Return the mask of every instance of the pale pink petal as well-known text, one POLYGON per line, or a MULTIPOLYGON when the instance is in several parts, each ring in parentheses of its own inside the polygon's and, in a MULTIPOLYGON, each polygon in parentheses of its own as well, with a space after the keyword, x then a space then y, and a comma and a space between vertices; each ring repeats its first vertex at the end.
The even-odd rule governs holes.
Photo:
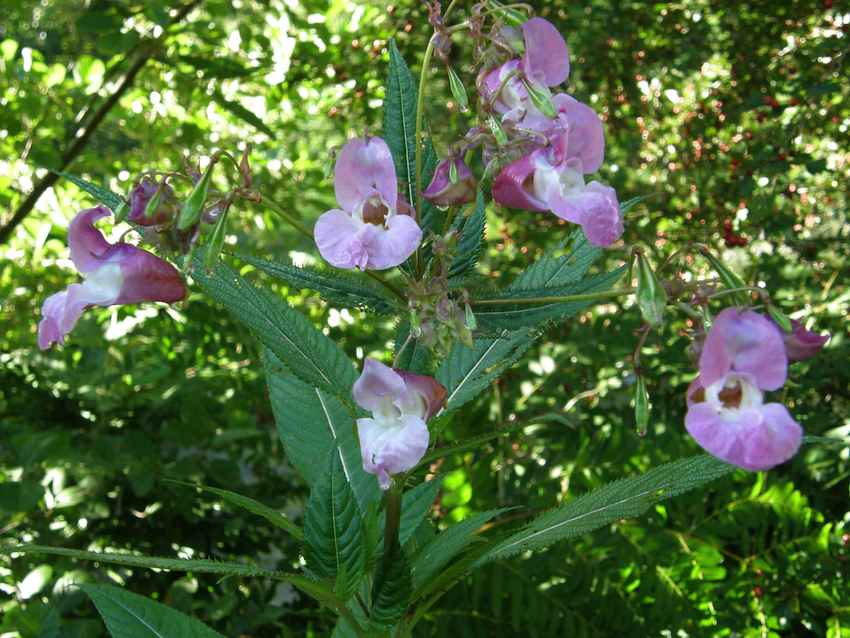
POLYGON ((123 281, 118 298, 113 302, 119 304, 132 304, 148 301, 157 301, 173 303, 186 298, 187 290, 181 274, 174 266, 153 254, 137 247, 122 242, 113 246, 104 255, 104 262, 120 265, 123 281))
POLYGON ((361 241, 360 231, 363 224, 352 218, 350 214, 338 209, 333 209, 320 216, 314 227, 314 236, 318 250, 324 259, 333 266, 344 269, 365 268, 368 261, 368 255, 365 247, 361 241))
POLYGON ((406 400, 411 393, 421 398, 424 405, 424 413, 422 417, 426 421, 433 417, 444 405, 446 400, 447 392, 446 388, 432 377, 430 376, 415 374, 404 370, 394 369, 397 373, 404 381, 406 388, 406 396, 401 399, 406 400))
POLYGON ((701 447, 714 456, 722 460, 732 463, 732 458, 738 458, 744 454, 738 439, 738 423, 731 424, 723 420, 714 407, 706 403, 697 403, 690 406, 687 412, 685 422, 686 429, 701 447))
POLYGON ((391 268, 400 265, 413 254, 421 242, 423 232, 411 216, 395 214, 389 219, 386 227, 366 223, 361 230, 360 240, 365 247, 369 259, 365 268, 379 270, 391 268))
POLYGON ((377 192, 390 207, 395 207, 397 202, 397 178, 391 152, 385 141, 378 137, 351 139, 341 150, 335 165, 335 190, 337 201, 343 209, 349 212, 356 212, 365 201, 377 192))
POLYGON ((389 476, 410 470, 421 460, 428 448, 429 436, 427 426, 423 420, 414 416, 401 417, 397 423, 390 426, 376 420, 367 418, 356 419, 364 471, 377 476, 382 489, 389 488, 389 476))
POLYGON ((821 334, 808 330, 798 320, 792 320, 792 333, 781 332, 787 356, 790 362, 805 360, 814 356, 819 352, 830 339, 830 334, 821 334))
POLYGON ((96 221, 111 214, 110 210, 102 205, 94 208, 84 210, 77 214, 71 222, 68 231, 68 242, 70 250, 70 256, 78 271, 82 273, 88 273, 100 267, 102 255, 110 248, 111 244, 106 240, 101 232, 93 226, 96 221))
POLYGON ((81 284, 72 284, 65 290, 48 297, 42 307, 42 317, 38 329, 38 344, 41 349, 45 349, 54 343, 64 344, 64 338, 72 331, 85 309, 93 305, 107 306, 115 303, 117 288, 120 284, 120 274, 114 269, 108 266, 104 270, 112 270, 103 281, 97 282, 95 276, 81 284))
POLYGON ((363 370, 360 376, 353 386, 352 391, 356 403, 365 410, 374 411, 382 410, 388 401, 391 403, 404 394, 406 390, 405 381, 395 370, 372 358, 367 358, 364 363, 363 370))
POLYGON ((787 374, 787 358, 781 335, 774 325, 767 319, 752 311, 742 311, 732 307, 723 310, 715 319, 704 345, 699 364, 700 374, 706 387, 723 377, 731 370, 751 374, 759 388, 766 390, 776 390, 784 384, 787 374))
POLYGON ((563 83, 569 75, 570 66, 568 49, 565 41, 556 28, 547 20, 540 18, 532 18, 523 24, 522 28, 525 42, 525 53, 523 57, 523 65, 525 73, 532 79, 543 83, 550 87, 563 83))
POLYGON ((547 203, 534 196, 526 186, 536 169, 536 159, 538 152, 536 151, 519 159, 502 169, 494 181, 492 188, 493 199, 499 204, 512 208, 540 212, 549 210, 547 203))
POLYGON ((552 194, 548 202, 553 212, 558 216, 568 221, 580 224, 588 240, 593 244, 599 246, 610 246, 622 236, 624 227, 614 189, 595 181, 582 188, 570 191, 565 195, 556 192, 552 194))
POLYGON ((796 454, 802 441, 802 429, 789 413, 785 406, 778 403, 771 403, 762 406, 761 411, 763 422, 757 427, 751 428, 749 432, 745 433, 744 455, 739 466, 755 471, 767 470, 788 460, 796 454))
POLYGON ((561 122, 565 121, 568 133, 567 146, 565 160, 580 158, 582 165, 582 170, 585 174, 596 172, 602 164, 604 156, 604 133, 601 120, 593 109, 570 96, 565 94, 558 94, 552 99, 559 112, 561 122))

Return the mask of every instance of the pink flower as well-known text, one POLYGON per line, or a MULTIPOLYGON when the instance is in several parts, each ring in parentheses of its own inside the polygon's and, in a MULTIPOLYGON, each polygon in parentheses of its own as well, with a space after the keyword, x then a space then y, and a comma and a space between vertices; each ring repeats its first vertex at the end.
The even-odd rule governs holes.
POLYGON ((801 361, 812 357, 816 355, 830 339, 831 335, 827 334, 820 334, 807 330, 798 320, 791 320, 792 328, 791 333, 787 333, 778 328, 782 336, 786 352, 789 362, 801 361))
POLYGON ((433 378, 391 368, 371 358, 365 361, 363 372, 353 387, 353 396, 359 406, 372 412, 372 418, 358 418, 357 424, 364 470, 377 476, 381 488, 385 490, 390 487, 390 476, 412 469, 423 457, 428 448, 429 436, 426 421, 435 415, 445 401, 446 389, 433 378))
POLYGON ((123 242, 110 244, 94 226, 96 220, 111 214, 107 208, 101 206, 82 211, 73 219, 69 227, 68 238, 71 258, 77 269, 84 277, 83 283, 72 284, 66 289, 47 298, 42 307, 42 318, 38 327, 38 344, 41 349, 47 349, 54 343, 64 344, 64 338, 73 328, 85 309, 94 305, 103 306, 131 304, 147 301, 175 302, 185 298, 186 288, 178 271, 170 264, 144 250, 123 242))
MULTIPOLYGON (((568 153, 562 144, 560 148, 556 146, 540 148, 505 167, 494 181, 492 189, 494 200, 504 206, 533 211, 550 211, 561 218, 580 225, 591 243, 601 246, 609 246, 621 236, 624 229, 616 193, 613 188, 595 181, 585 184, 583 176, 583 160, 568 153)), ((564 135, 560 140, 564 143, 568 136, 564 135)))
POLYGON ((727 308, 717 316, 707 336, 699 361, 699 375, 688 389, 688 410, 685 422, 687 430, 705 450, 724 461, 752 471, 769 469, 790 459, 798 450, 802 436, 802 429, 781 403, 763 403, 763 390, 776 390, 784 385, 787 373, 787 358, 781 336, 771 321, 754 312, 727 308))
POLYGON ((130 194, 130 212, 127 219, 131 222, 143 226, 148 226, 164 224, 172 219, 176 212, 174 190, 167 184, 160 184, 149 178, 145 177, 133 188, 130 194), (146 206, 159 190, 160 192, 160 203, 150 217, 145 216, 146 206))
POLYGON ((350 269, 387 269, 403 263, 418 247, 423 233, 412 216, 410 206, 398 193, 396 172, 389 148, 381 137, 351 139, 342 149, 335 165, 335 194, 341 209, 328 210, 317 220, 314 230, 315 241, 323 258, 335 267, 350 269))
POLYGON ((475 200, 476 182, 472 173, 461 157, 446 158, 438 164, 431 182, 422 193, 423 197, 439 206, 448 206, 464 204, 475 200), (451 178, 451 167, 453 163, 456 174, 455 182, 451 178))

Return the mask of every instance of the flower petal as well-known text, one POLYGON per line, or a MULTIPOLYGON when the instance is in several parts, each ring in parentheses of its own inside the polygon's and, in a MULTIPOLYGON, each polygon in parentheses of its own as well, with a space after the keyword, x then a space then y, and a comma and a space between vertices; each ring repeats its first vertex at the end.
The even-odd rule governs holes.
POLYGON ((405 384, 407 394, 412 393, 421 398, 425 408, 422 418, 426 421, 432 418, 445 404, 448 390, 431 376, 414 374, 408 371, 398 369, 394 369, 397 374, 402 378, 405 384))
POLYGON ((391 402, 401 397, 406 391, 405 381, 395 370, 372 358, 367 358, 364 363, 362 373, 353 386, 352 391, 355 402, 365 410, 378 411, 383 408, 387 399, 391 402))
POLYGON ((699 366, 703 384, 707 387, 724 376, 731 370, 751 374, 759 388, 766 390, 776 390, 784 384, 787 376, 787 358, 782 338, 774 324, 764 317, 752 311, 742 311, 731 307, 725 309, 716 317, 707 337, 700 357, 699 366))
POLYGON ((596 246, 609 246, 619 239, 624 231, 623 221, 619 211, 619 206, 614 189, 595 181, 582 188, 570 191, 565 195, 554 193, 550 195, 549 203, 552 211, 558 216, 568 221, 580 224, 589 241, 596 246))
POLYGON ((807 359, 816 355, 830 339, 831 335, 827 334, 821 334, 808 330, 798 320, 792 320, 792 331, 790 334, 783 331, 781 333, 789 362, 799 361, 807 359))
POLYGON ((358 434, 364 470, 378 477, 381 488, 385 490, 389 487, 389 476, 412 469, 421 460, 428 448, 429 436, 427 426, 423 420, 414 416, 400 418, 394 425, 387 425, 374 419, 364 418, 357 419, 358 434))
POLYGON ((361 232, 361 240, 369 257, 365 267, 369 269, 381 270, 390 268, 400 265, 410 257, 421 243, 422 237, 422 231, 414 219, 407 215, 395 214, 388 220, 386 228, 371 224, 365 224, 361 232))
POLYGON ((319 252, 326 261, 337 268, 352 269, 358 267, 364 269, 369 259, 365 247, 361 242, 360 233, 363 223, 352 218, 350 214, 338 209, 334 209, 321 214, 314 227, 314 237, 319 252))
POLYGON ((494 181, 492 188, 493 199, 499 204, 512 208, 540 212, 550 210, 547 204, 533 195, 526 187, 528 180, 534 175, 536 168, 536 159, 538 151, 527 155, 503 168, 494 181))
POLYGON ((579 158, 582 163, 582 171, 587 174, 596 172, 600 167, 604 158, 604 132, 601 120, 593 109, 570 96, 566 94, 557 94, 552 100, 560 115, 559 119, 565 124, 568 137, 566 159, 579 158))
POLYGON ((174 266, 148 251, 120 241, 103 256, 106 263, 119 265, 123 278, 120 293, 114 303, 123 304, 133 304, 148 301, 157 301, 173 303, 186 298, 187 290, 181 274, 174 266))
POLYGON ((68 242, 70 250, 70 256, 78 271, 82 273, 88 273, 100 267, 102 255, 110 248, 111 244, 106 240, 101 232, 95 228, 94 223, 98 220, 111 214, 110 210, 104 206, 99 206, 94 208, 84 210, 77 214, 71 222, 68 231, 68 242))
POLYGON ((523 67, 525 72, 531 79, 542 82, 548 86, 553 86, 563 83, 569 75, 570 67, 568 48, 562 36, 552 24, 544 19, 537 17, 526 21, 522 27, 525 44, 525 53, 523 57, 523 67))
POLYGON ((351 212, 357 211, 369 197, 377 191, 390 207, 396 207, 397 199, 397 180, 395 168, 390 150, 385 141, 378 137, 351 139, 341 150, 335 165, 335 190, 337 201, 344 210, 351 212))

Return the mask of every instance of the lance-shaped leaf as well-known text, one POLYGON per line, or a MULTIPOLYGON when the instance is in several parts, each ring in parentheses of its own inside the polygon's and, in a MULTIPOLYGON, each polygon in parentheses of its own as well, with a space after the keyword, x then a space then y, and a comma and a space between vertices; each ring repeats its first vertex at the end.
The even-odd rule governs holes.
POLYGON ((416 150, 415 125, 417 106, 417 88, 413 77, 397 47, 395 42, 392 38, 389 42, 389 70, 385 90, 383 122, 383 136, 391 151, 395 164, 398 178, 405 186, 404 195, 410 204, 415 205, 415 154, 416 150))
POLYGON ((306 544, 305 556, 309 568, 319 577, 336 579, 336 591, 344 595, 349 594, 361 576, 364 566, 364 550, 361 535, 361 517, 356 499, 344 471, 339 454, 335 451, 330 452, 322 478, 314 484, 306 507, 304 528, 306 544))
POLYGON ((353 415, 341 400, 330 394, 301 381, 286 371, 281 363, 270 350, 265 350, 264 360, 271 403, 280 437, 288 459, 311 487, 323 476, 325 469, 316 459, 325 458, 332 449, 339 453, 344 474, 351 485, 362 511, 366 511, 369 502, 379 499, 380 493, 376 479, 363 470, 359 444, 356 434, 353 415))
POLYGON ((91 598, 103 619, 112 638, 222 638, 224 637, 197 620, 152 600, 110 585, 81 584, 80 588, 91 598))
POLYGON ((708 455, 699 455, 659 466, 639 476, 616 481, 573 500, 539 517, 521 530, 496 545, 478 560, 478 566, 490 561, 510 557, 522 551, 543 549, 559 541, 592 531, 619 519, 641 515, 658 502, 704 485, 734 471, 735 467, 708 455))
POLYGON ((475 207, 469 217, 464 220, 460 232, 460 237, 458 243, 457 254, 450 267, 449 273, 451 278, 461 277, 475 267, 478 260, 484 240, 486 216, 486 204, 483 193, 479 188, 477 193, 475 207))
POLYGON ((268 292, 256 288, 233 270, 219 261, 209 270, 203 266, 203 251, 198 251, 194 259, 193 276, 203 289, 214 299, 220 303, 238 320, 249 328, 260 340, 295 375, 313 387, 345 397, 350 396, 350 389, 357 377, 352 363, 344 353, 334 342, 313 326, 307 318, 293 309, 282 299, 268 292))
POLYGON ((380 561, 376 574, 372 592, 372 604, 370 614, 370 621, 375 628, 381 628, 392 627, 405 614, 412 591, 412 582, 409 562, 397 541, 391 549, 389 559, 380 561))
POLYGON ((265 273, 284 282, 295 289, 309 289, 318 292, 325 301, 336 306, 366 308, 382 314, 391 314, 399 311, 399 304, 380 287, 371 283, 363 274, 352 274, 337 270, 322 270, 306 267, 298 267, 286 262, 272 261, 241 254, 237 257, 242 261, 250 264, 265 273))
POLYGON ((88 181, 80 177, 66 172, 56 171, 56 174, 61 176, 70 181, 82 190, 86 192, 99 202, 105 205, 116 212, 125 204, 124 198, 110 190, 88 181))
POLYGON ((448 390, 446 410, 454 410, 475 397, 505 370, 514 364, 530 346, 534 341, 536 334, 528 329, 513 331, 504 330, 498 337, 475 339, 471 349, 459 343, 455 343, 447 357, 437 371, 436 378, 448 390))

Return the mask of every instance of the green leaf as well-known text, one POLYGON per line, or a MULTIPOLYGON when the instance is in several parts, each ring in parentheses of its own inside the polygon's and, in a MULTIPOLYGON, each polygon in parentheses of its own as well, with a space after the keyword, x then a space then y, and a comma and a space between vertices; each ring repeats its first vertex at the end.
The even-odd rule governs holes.
POLYGON ((475 207, 471 215, 466 218, 460 231, 460 236, 458 244, 458 252, 450 267, 449 275, 453 278, 461 277, 474 267, 477 263, 484 240, 486 216, 486 203, 483 192, 479 189, 477 193, 475 207))
POLYGON ((394 159, 398 178, 406 185, 405 196, 412 205, 416 203, 415 188, 415 154, 416 150, 415 127, 417 104, 417 89, 413 78, 393 39, 389 40, 389 71, 386 84, 383 120, 383 135, 394 159))
POLYGON ((421 344, 418 339, 410 336, 410 323, 406 321, 400 324, 397 330, 395 340, 395 351, 397 358, 397 367, 401 369, 413 372, 419 374, 428 374, 431 369, 431 354, 430 350, 421 344), (404 348, 399 357, 398 355, 400 348, 404 348))
POLYGON ((58 171, 54 172, 72 182, 82 190, 91 195, 94 199, 110 208, 113 212, 117 211, 125 202, 124 198, 110 190, 89 182, 78 176, 64 172, 58 171))
POLYGON ((436 536, 416 557, 412 566, 412 572, 413 584, 417 589, 429 580, 476 539, 476 532, 485 523, 509 509, 503 508, 470 515, 462 521, 450 527, 436 536))
POLYGON ((203 250, 195 252, 193 275, 200 286, 214 299, 220 303, 238 320, 252 330, 264 345, 294 374, 311 386, 348 398, 351 387, 357 376, 351 361, 335 343, 312 325, 309 320, 289 306, 285 301, 270 293, 256 288, 230 268, 221 262, 208 269, 203 266, 203 250))
POLYGON ((11 481, 0 483, 0 511, 9 513, 28 512, 36 508, 39 502, 44 495, 44 489, 41 484, 36 481, 30 480, 24 480, 22 481, 11 481))
POLYGON ((528 329, 513 331, 505 330, 496 338, 476 338, 471 349, 459 343, 455 343, 450 352, 437 371, 436 378, 448 390, 446 410, 455 410, 476 396, 505 370, 514 364, 531 345, 537 334, 528 329))
POLYGON ((623 518, 639 516, 658 502, 696 488, 731 473, 735 467, 708 455, 699 455, 659 466, 639 476, 616 481, 573 500, 539 517, 518 532, 510 536, 492 548, 478 561, 477 566, 493 560, 507 558, 523 551, 542 549, 559 541, 589 532, 623 518))
POLYGON ((361 576, 364 566, 364 553, 361 535, 361 517, 355 496, 345 475, 340 457, 336 450, 331 450, 324 474, 314 485, 305 512, 305 536, 306 544, 305 557, 309 568, 319 577, 336 578, 336 591, 342 594, 349 594, 361 576))
POLYGON ((275 135, 274 131, 267 126, 257 115, 236 101, 226 99, 217 89, 212 96, 212 100, 238 118, 241 119, 261 132, 274 139, 275 135))
POLYGON ((253 266, 265 273, 288 284, 298 290, 309 289, 318 292, 324 300, 337 306, 367 308, 382 314, 391 314, 400 311, 400 306, 382 288, 364 279, 365 275, 354 275, 337 270, 327 271, 304 267, 297 267, 288 263, 266 260, 241 254, 237 256, 240 260, 253 266))
POLYGON ((399 544, 395 543, 391 549, 391 553, 388 559, 380 561, 375 577, 372 593, 372 604, 370 618, 372 625, 376 627, 392 627, 405 613, 412 591, 412 582, 409 562, 405 556, 399 544))
POLYGON ((284 371, 283 366, 269 349, 263 354, 271 403, 280 437, 288 459, 311 487, 321 478, 325 471, 321 464, 316 462, 316 458, 326 458, 331 449, 338 449, 345 474, 351 485, 362 511, 366 511, 370 501, 379 500, 380 494, 376 478, 363 470, 359 444, 355 431, 354 417, 340 400, 328 393, 306 384, 284 371))
POLYGON ((217 495, 227 502, 262 517, 278 528, 285 530, 298 540, 303 540, 305 534, 297 525, 275 510, 249 497, 227 490, 186 482, 169 479, 164 479, 170 483, 190 487, 217 495))
POLYGON ((216 632, 197 620, 159 603, 116 587, 108 585, 81 584, 80 588, 92 599, 113 638, 224 638, 216 632))

